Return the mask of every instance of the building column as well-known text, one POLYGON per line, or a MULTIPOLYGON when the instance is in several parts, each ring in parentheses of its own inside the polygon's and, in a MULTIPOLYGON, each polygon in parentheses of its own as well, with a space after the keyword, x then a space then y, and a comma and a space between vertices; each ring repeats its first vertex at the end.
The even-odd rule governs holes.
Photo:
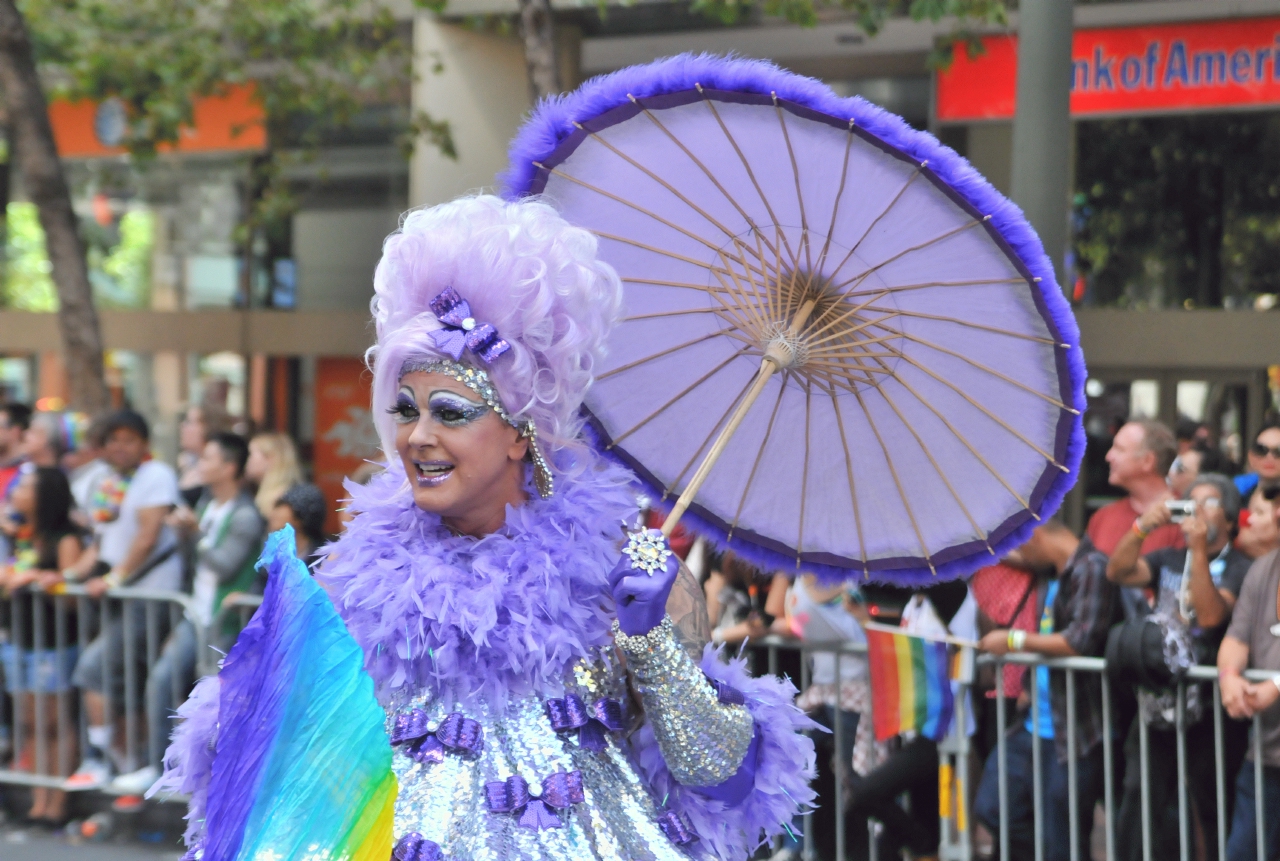
POLYGON ((436 121, 448 121, 457 153, 456 161, 445 157, 425 139, 418 139, 411 163, 409 203, 412 207, 442 203, 469 191, 495 188, 495 176, 506 168, 508 145, 530 105, 522 43, 515 37, 486 33, 444 21, 431 12, 418 13, 414 25, 414 58, 413 111, 425 111, 436 121))
POLYGON ((1018 18, 1018 56, 1016 112, 1013 125, 1011 199, 1020 206, 1039 235, 1061 285, 1065 276, 1063 270, 1069 218, 1070 102, 1071 58, 1073 27, 1073 0, 1022 0, 1018 18))

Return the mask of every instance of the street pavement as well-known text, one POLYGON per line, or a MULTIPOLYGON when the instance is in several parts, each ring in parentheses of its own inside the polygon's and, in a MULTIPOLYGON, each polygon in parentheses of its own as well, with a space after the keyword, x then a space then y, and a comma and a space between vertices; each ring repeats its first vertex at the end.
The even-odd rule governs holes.
POLYGON ((183 853, 181 846, 159 846, 138 841, 120 842, 72 842, 64 836, 13 826, 0 825, 0 857, 6 861, 178 861, 183 853))

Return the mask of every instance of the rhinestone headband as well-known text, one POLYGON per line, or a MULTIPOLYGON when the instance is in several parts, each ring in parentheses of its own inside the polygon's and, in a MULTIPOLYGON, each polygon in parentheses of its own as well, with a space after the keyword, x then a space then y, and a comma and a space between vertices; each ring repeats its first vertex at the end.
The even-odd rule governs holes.
POLYGON ((434 358, 427 360, 409 360, 400 368, 399 379, 412 372, 437 373, 448 376, 464 384, 473 391, 506 423, 518 431, 522 437, 529 441, 529 454, 534 466, 534 484, 540 498, 548 498, 554 493, 554 477, 540 450, 536 425, 532 419, 517 421, 502 405, 495 386, 485 370, 443 358, 434 358))

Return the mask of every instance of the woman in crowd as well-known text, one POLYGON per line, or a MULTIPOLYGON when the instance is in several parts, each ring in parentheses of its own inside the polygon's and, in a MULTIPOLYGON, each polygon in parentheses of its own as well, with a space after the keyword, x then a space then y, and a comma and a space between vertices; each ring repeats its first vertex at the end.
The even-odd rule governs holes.
MULTIPOLYGON (((805 655, 810 665, 810 682, 795 703, 830 732, 816 736, 819 772, 815 785, 819 797, 818 808, 809 824, 820 856, 833 855, 835 830, 842 819, 835 807, 836 754, 835 731, 840 733, 839 761, 850 762, 856 775, 866 775, 882 761, 885 748, 876 744, 870 715, 871 694, 866 653, 838 655, 833 651, 816 651, 805 655)), ((861 623, 870 621, 860 592, 843 584, 821 586, 813 575, 801 575, 785 592, 783 622, 790 634, 809 646, 866 646, 866 635, 861 623)), ((866 847, 865 828, 860 823, 850 823, 849 845, 854 846, 854 857, 863 857, 858 850, 866 847)), ((801 841, 793 836, 779 853, 775 853, 773 861, 787 861, 801 856, 801 841)), ((792 824, 796 835, 801 834, 802 819, 792 824)))
POLYGON ((23 450, 28 463, 37 467, 61 467, 63 457, 73 447, 70 429, 64 421, 70 414, 59 412, 38 412, 33 415, 30 426, 24 435, 23 442, 23 450))
MULTIPOLYGON (((790 702, 795 689, 777 679, 750 677, 741 661, 726 663, 707 645, 709 627, 700 587, 655 531, 623 532, 639 515, 633 476, 586 444, 579 409, 622 303, 618 275, 596 259, 596 237, 563 221, 547 203, 472 197, 408 213, 399 232, 388 239, 376 276, 373 413, 390 466, 365 487, 349 486, 356 515, 315 574, 358 645, 393 734, 390 764, 399 786, 391 828, 397 859, 622 859, 743 861, 811 799, 813 746, 801 733, 812 725, 790 702)), ((163 785, 192 794, 190 843, 218 835, 217 815, 253 789, 225 779, 261 750, 261 740, 218 733, 248 696, 299 698, 329 694, 247 670, 268 657, 236 646, 219 678, 202 681, 186 706, 163 785)), ((247 633, 256 637, 280 621, 272 587, 247 633)), ((297 576, 289 546, 271 539, 266 553, 297 576)), ((315 846, 317 858, 336 847, 315 846)))
POLYGON ((257 487, 255 502, 264 519, 270 519, 272 511, 285 492, 302 481, 296 448, 291 438, 284 434, 273 432, 262 432, 252 437, 249 444, 250 454, 245 473, 246 480, 257 487))
POLYGON ((708 575, 703 585, 714 642, 736 645, 750 638, 758 638, 768 633, 768 623, 764 620, 760 592, 768 592, 769 580, 758 568, 743 561, 732 550, 721 554, 712 554, 708 564, 708 575))
MULTIPOLYGON (((58 467, 41 466, 23 475, 13 493, 11 507, 23 524, 18 534, 12 559, 3 571, 4 590, 13 601, 14 612, 11 643, 4 648, 5 675, 10 693, 20 702, 21 728, 17 734, 27 742, 25 750, 19 751, 19 770, 50 776, 66 776, 74 766, 77 757, 76 730, 65 692, 71 689, 70 679, 77 657, 76 616, 62 599, 43 593, 61 583, 61 571, 75 564, 83 550, 81 535, 71 519, 72 497, 68 480, 58 467), (43 726, 37 726, 37 715, 43 718, 43 726)), ((41 822, 61 823, 66 817, 66 792, 35 786, 29 818, 41 822)))

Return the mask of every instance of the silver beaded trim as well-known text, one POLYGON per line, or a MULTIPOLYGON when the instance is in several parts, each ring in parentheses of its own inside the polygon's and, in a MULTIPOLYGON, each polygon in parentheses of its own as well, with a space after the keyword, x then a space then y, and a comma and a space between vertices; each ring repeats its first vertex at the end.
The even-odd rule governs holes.
POLYGON ((540 497, 546 499, 554 493, 554 475, 540 450, 536 425, 532 419, 517 421, 502 405, 496 388, 485 370, 447 359, 436 358, 424 361, 408 361, 400 368, 399 379, 412 372, 440 373, 461 382, 481 397, 490 408, 506 423, 517 430, 529 443, 530 458, 534 467, 534 485, 540 497))
POLYGON ((716 786, 737 773, 749 748, 754 732, 754 721, 744 706, 721 704, 714 688, 678 641, 673 620, 666 615, 661 624, 642 636, 629 636, 623 633, 615 620, 613 627, 615 642, 626 656, 628 668, 633 674, 647 720, 653 728, 661 753, 673 777, 681 784, 691 786, 716 786))

